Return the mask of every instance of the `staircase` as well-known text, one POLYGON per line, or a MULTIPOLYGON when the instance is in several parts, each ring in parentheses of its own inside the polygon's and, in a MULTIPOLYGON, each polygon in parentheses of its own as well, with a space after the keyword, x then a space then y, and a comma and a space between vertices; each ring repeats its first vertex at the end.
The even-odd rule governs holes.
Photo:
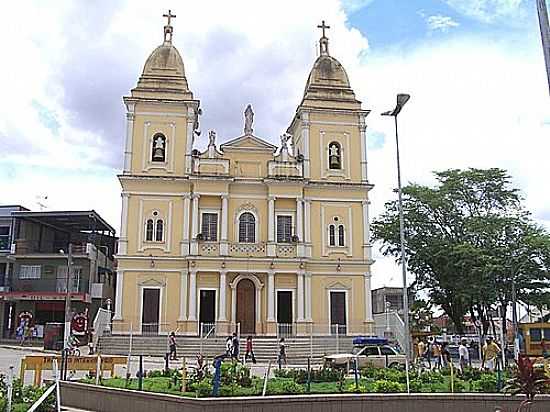
MULTIPOLYGON (((310 337, 291 337, 285 338, 285 342, 287 353, 288 364, 305 364, 310 354, 315 362, 320 362, 325 355, 337 353, 349 353, 352 348, 352 336, 339 336, 337 340, 335 336, 314 336, 310 341, 310 337)), ((188 337, 178 336, 177 340, 178 348, 178 356, 182 356, 194 358, 200 353, 210 358, 224 353, 226 337, 210 337, 202 340, 198 337, 188 337)), ((168 352, 168 336, 138 336, 132 336, 132 355, 163 356, 168 352)), ((98 350, 100 354, 123 355, 128 355, 130 340, 129 335, 112 335, 110 336, 102 336, 99 340, 98 350)), ((253 343, 254 354, 258 362, 276 361, 278 352, 278 339, 274 337, 255 337, 253 343)), ((246 343, 244 338, 240 340, 240 356, 244 356, 246 343)))

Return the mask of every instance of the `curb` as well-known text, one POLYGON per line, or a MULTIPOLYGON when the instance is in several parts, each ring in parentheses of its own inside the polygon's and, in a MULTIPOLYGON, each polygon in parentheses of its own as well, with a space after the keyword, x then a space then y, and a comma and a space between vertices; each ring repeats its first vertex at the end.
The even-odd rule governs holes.
POLYGON ((44 348, 38 347, 31 347, 33 346, 25 347, 8 345, 4 345, 0 344, 0 349, 5 349, 19 351, 33 353, 50 353, 54 354, 59 352, 56 351, 50 350, 45 350, 44 348))

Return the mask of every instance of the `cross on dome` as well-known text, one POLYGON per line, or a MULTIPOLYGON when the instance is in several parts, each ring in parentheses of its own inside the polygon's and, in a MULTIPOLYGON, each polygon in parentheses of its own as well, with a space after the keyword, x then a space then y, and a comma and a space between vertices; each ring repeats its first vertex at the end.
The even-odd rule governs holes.
POLYGON ((330 26, 326 25, 324 20, 323 19, 321 24, 317 26, 318 28, 322 29, 322 36, 319 41, 320 45, 320 54, 323 55, 329 55, 328 46, 328 37, 327 39, 325 30, 330 28, 330 26))
POLYGON ((172 14, 170 9, 169 8, 168 14, 163 14, 163 17, 167 18, 167 23, 164 27, 164 42, 171 43, 172 39, 173 32, 173 28, 171 25, 171 18, 175 18, 177 16, 174 14, 172 14))

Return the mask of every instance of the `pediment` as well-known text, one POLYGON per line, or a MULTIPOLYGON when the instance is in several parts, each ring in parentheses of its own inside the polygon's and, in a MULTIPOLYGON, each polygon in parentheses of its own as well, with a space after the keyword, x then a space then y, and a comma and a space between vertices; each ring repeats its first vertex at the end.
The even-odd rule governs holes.
POLYGON ((220 148, 223 151, 230 150, 243 150, 262 151, 272 153, 277 149, 277 147, 266 141, 258 137, 251 135, 245 135, 231 140, 221 145, 220 148))
POLYGON ((156 279, 150 278, 151 279, 144 280, 139 283, 140 286, 145 287, 149 286, 154 287, 163 287, 165 286, 165 282, 160 281, 156 279))
POLYGON ((351 289, 351 287, 342 283, 337 281, 338 282, 334 282, 328 285, 327 285, 326 289, 334 289, 339 290, 337 289, 343 290, 347 290, 351 289))

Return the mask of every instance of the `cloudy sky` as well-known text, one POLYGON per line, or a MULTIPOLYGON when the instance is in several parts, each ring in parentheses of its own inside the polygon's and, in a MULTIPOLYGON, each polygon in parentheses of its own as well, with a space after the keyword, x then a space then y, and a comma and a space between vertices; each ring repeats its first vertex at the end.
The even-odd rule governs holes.
MULTIPOLYGON (((208 2, 111 0, 87 2, 9 2, 2 5, 0 34, 3 56, 0 68, 0 204, 20 204, 37 211, 39 201, 51 209, 95 209, 119 229, 120 191, 116 176, 122 165, 125 114, 121 97, 134 87, 147 56, 162 41, 163 12, 169 8, 176 12, 174 42, 183 57, 190 86, 203 107, 202 130, 215 129, 221 141, 240 135, 243 110, 249 102, 255 107, 255 134, 275 142, 290 122, 316 55, 319 31, 316 27, 323 18, 329 24, 330 52, 342 62, 364 107, 373 111, 368 118, 369 178, 376 186, 372 194, 374 216, 382 212, 384 202, 392 197, 396 179, 392 121, 378 114, 394 106, 396 92, 409 92, 413 97, 399 118, 404 181, 431 183, 431 171, 454 167, 500 167, 508 169, 535 218, 550 229, 550 206, 547 180, 550 175, 550 102, 534 0, 329 0, 261 2, 257 1, 208 2)), ((373 285, 398 284, 400 275, 391 260, 378 258, 373 285)))

